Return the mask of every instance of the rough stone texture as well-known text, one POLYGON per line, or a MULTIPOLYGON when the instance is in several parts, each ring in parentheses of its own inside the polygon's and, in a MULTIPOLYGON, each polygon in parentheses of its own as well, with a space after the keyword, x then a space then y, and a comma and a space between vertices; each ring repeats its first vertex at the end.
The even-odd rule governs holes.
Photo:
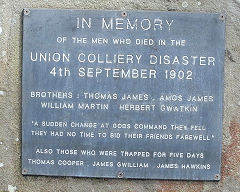
POLYGON ((0 191, 21 191, 25 192, 32 191, 40 192, 55 191, 69 191, 74 192, 85 191, 90 192, 105 191, 103 192, 112 191, 132 192, 145 191, 168 192, 182 191, 191 192, 215 192, 224 191, 240 192, 240 87, 240 4, 240 0, 160 0, 61 0, 0 0, 0 191), (33 8, 60 8, 83 9, 120 9, 172 11, 199 12, 221 12, 226 14, 226 46, 225 69, 224 102, 223 143, 222 174, 221 182, 200 182, 178 181, 140 180, 95 179, 63 177, 23 177, 20 170, 21 158, 21 83, 22 19, 22 9, 26 7, 33 8))

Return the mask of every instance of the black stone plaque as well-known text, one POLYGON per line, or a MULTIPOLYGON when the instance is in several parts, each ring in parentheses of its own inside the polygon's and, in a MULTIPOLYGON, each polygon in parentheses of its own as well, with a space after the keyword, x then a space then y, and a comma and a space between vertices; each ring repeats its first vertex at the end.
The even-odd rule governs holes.
POLYGON ((72 176, 83 177, 162 179, 199 180, 220 180, 221 157, 223 90, 224 42, 224 16, 220 14, 190 13, 146 11, 117 11, 26 9, 23 12, 23 66, 22 89, 22 174, 28 175, 72 176))

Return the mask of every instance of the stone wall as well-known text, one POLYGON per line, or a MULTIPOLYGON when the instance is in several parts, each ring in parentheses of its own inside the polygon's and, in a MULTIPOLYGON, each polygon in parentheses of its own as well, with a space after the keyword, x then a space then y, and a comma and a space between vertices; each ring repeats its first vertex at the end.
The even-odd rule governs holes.
POLYGON ((171 192, 178 191, 195 192, 240 191, 240 88, 240 0, 145 0, 40 0, 0 0, 0 191, 20 191, 24 192, 33 191, 72 191, 70 192, 79 191, 110 191, 134 192, 143 191, 162 191, 171 192), (221 182, 206 182, 147 180, 94 179, 63 177, 45 177, 27 176, 23 177, 21 173, 21 72, 22 64, 21 60, 22 56, 22 11, 24 7, 33 8, 82 9, 130 10, 153 10, 166 11, 222 13, 226 14, 226 43, 224 97, 223 141, 222 174, 221 182))

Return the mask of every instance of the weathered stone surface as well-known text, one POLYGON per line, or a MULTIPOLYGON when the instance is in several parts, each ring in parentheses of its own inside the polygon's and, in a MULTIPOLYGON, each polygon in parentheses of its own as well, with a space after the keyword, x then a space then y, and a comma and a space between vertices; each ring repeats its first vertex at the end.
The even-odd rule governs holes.
POLYGON ((240 191, 240 172, 239 161, 240 145, 239 141, 240 127, 240 53, 240 0, 168 0, 161 1, 151 0, 147 1, 139 0, 87 0, 89 1, 77 0, 68 1, 46 0, 39 1, 33 0, 0 0, 0 191, 77 191, 126 191, 130 192, 137 191, 162 191, 166 192, 173 191, 200 191, 204 192, 231 191, 240 191), (21 79, 22 23, 22 9, 26 7, 33 8, 60 8, 83 9, 110 9, 114 10, 119 9, 173 11, 210 12, 222 12, 226 14, 226 46, 225 69, 224 106, 223 150, 222 167, 222 178, 220 182, 195 182, 183 181, 131 180, 97 179, 54 177, 23 177, 20 170, 21 138, 21 79))

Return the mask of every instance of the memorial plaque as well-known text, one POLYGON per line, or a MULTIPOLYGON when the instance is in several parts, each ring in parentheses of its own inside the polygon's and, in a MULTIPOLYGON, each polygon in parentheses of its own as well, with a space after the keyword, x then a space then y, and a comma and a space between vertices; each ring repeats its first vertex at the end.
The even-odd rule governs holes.
POLYGON ((70 176, 87 177, 158 179, 200 180, 219 180, 221 163, 222 122, 224 47, 224 16, 220 14, 190 13, 146 11, 121 11, 75 10, 23 9, 23 66, 22 89, 22 174, 28 175, 70 176))

